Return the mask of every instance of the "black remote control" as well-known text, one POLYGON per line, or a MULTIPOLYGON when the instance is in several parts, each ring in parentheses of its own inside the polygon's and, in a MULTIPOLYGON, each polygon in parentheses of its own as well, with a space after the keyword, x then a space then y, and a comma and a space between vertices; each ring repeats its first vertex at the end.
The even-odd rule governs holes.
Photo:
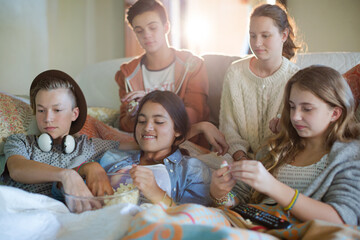
POLYGON ((235 207, 232 210, 240 214, 244 219, 248 219, 254 222, 264 226, 268 228, 269 229, 287 229, 291 227, 292 225, 291 223, 287 221, 263 211, 251 206, 244 204, 240 204, 235 207))

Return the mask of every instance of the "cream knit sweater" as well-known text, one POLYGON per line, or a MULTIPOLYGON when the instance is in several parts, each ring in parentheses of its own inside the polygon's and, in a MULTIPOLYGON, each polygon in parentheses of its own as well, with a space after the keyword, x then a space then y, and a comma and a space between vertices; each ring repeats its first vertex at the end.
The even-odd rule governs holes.
POLYGON ((299 69, 296 65, 284 57, 280 68, 271 76, 264 78, 259 77, 250 71, 250 63, 251 57, 248 58, 239 60, 233 63, 226 72, 221 98, 220 115, 220 129, 224 134, 229 145, 229 152, 232 156, 236 151, 241 150, 248 154, 251 158, 253 152, 258 150, 272 133, 269 127, 269 121, 278 115, 281 111, 284 88, 287 82, 299 69))

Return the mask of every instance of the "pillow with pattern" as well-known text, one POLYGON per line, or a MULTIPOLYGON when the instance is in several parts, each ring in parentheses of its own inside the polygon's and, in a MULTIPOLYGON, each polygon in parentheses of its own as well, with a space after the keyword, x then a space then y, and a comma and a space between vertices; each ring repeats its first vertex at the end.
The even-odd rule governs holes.
POLYGON ((360 64, 357 65, 342 75, 345 78, 349 85, 353 94, 355 101, 356 108, 355 109, 358 107, 360 100, 360 64))
POLYGON ((4 93, 0 93, 0 154, 4 154, 3 151, 3 146, 5 142, 7 137, 13 134, 18 133, 25 133, 28 129, 30 125, 32 118, 32 109, 28 103, 15 96, 8 94, 4 93))
POLYGON ((16 133, 24 133, 28 130, 33 118, 32 110, 28 102, 23 100, 20 98, 6 93, 0 92, 0 158, 0 176, 4 170, 5 164, 5 160, 3 156, 4 152, 3 150, 6 139, 9 136, 16 133))

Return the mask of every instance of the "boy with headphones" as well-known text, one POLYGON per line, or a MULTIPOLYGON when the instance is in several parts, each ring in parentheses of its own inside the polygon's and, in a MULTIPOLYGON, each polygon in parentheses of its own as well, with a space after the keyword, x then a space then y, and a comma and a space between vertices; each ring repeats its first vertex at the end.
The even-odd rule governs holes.
MULTIPOLYGON (((30 102, 35 115, 38 128, 42 134, 38 136, 15 134, 8 137, 4 147, 5 156, 8 173, 4 177, 6 185, 17 187, 32 192, 44 194, 51 196, 52 182, 61 182, 66 193, 79 196, 91 196, 92 194, 77 171, 83 162, 91 162, 84 165, 81 170, 86 167, 98 165, 96 173, 96 182, 89 183, 104 186, 100 192, 93 194, 100 195, 113 193, 105 172, 98 163, 90 161, 100 158, 108 149, 119 148, 119 142, 99 139, 88 139, 86 135, 72 136, 83 127, 87 114, 87 106, 85 98, 79 86, 68 74, 57 70, 49 70, 39 74, 33 81, 30 88, 30 102)), ((122 145, 121 149, 136 148, 136 144, 122 145)))

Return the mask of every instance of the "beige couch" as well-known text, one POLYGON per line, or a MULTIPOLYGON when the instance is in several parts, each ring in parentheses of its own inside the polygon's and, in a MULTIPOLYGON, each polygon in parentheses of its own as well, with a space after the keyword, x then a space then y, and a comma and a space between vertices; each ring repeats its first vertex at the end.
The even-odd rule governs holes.
MULTIPOLYGON (((115 72, 119 69, 120 65, 125 62, 131 60, 128 58, 120 58, 93 64, 88 66, 75 77, 82 89, 86 97, 89 108, 89 114, 110 125, 114 125, 115 120, 119 110, 120 102, 118 94, 118 87, 114 79, 115 72)), ((2 150, 6 137, 13 133, 24 132, 28 134, 37 134, 39 133, 27 99, 22 99, 18 101, 13 99, 8 99, 11 92, 7 91, 6 84, 2 84, 0 91, 5 92, 5 95, 0 96, 0 112, 4 110, 4 114, 0 115, 1 124, 0 139, 0 174, 4 167, 4 161, 1 161, 4 157, 2 150)), ((226 70, 232 61, 239 59, 237 56, 230 56, 215 54, 203 56, 208 73, 209 79, 209 95, 208 102, 211 112, 210 121, 218 125, 219 110, 223 79, 226 70)), ((313 53, 299 54, 294 61, 302 68, 314 64, 320 64, 329 66, 334 68, 343 74, 356 65, 360 63, 360 52, 338 52, 336 53, 313 53)), ((215 154, 203 154, 200 150, 189 143, 185 142, 186 146, 181 146, 188 149, 192 154, 202 160, 212 168, 217 168, 221 161, 215 161, 218 159, 215 154)), ((358 108, 357 115, 360 120, 360 108, 358 108)), ((17 84, 28 84, 24 78, 24 82, 20 82, 17 84)), ((28 91, 19 95, 28 96, 28 91)))
MULTIPOLYGON (((125 62, 130 60, 130 58, 121 58, 98 63, 90 65, 75 77, 79 84, 83 90, 89 106, 96 107, 105 107, 115 109, 119 109, 120 103, 118 92, 118 87, 114 79, 115 72, 119 69, 120 65, 125 62)), ((235 60, 240 59, 240 57, 217 54, 209 54, 203 56, 208 73, 209 81, 209 95, 208 104, 210 108, 210 121, 217 125, 219 120, 218 120, 223 79, 225 73, 228 66, 235 60)), ((294 61, 297 65, 301 68, 315 64, 319 64, 332 67, 337 70, 342 74, 349 70, 354 66, 360 63, 360 52, 330 52, 328 53, 306 53, 298 54, 294 61)))

